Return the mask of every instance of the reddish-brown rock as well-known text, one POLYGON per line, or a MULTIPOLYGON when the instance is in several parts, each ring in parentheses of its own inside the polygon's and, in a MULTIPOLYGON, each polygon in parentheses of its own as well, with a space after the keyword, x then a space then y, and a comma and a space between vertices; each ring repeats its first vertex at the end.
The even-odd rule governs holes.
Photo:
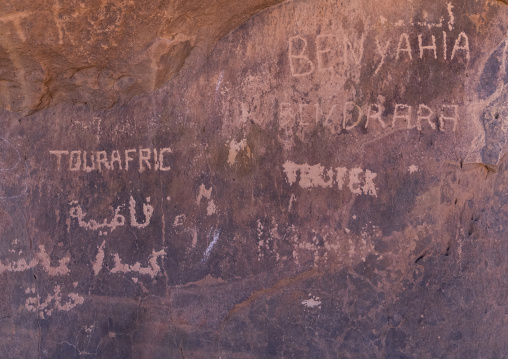
MULTIPOLYGON (((91 3, 57 8, 55 18, 63 20, 62 37, 46 23, 55 45, 22 44, 27 67, 47 59, 46 68, 63 66, 74 71, 56 73, 44 88, 53 100, 30 101, 22 87, 6 85, 11 111, 1 110, 0 167, 0 357, 82 358, 504 358, 508 350, 507 208, 508 200, 507 140, 507 6, 498 1, 312 1, 294 0, 266 9, 230 33, 226 32, 266 4, 215 2, 207 8, 190 3, 161 7, 183 15, 172 18, 154 5, 91 3), (101 85, 105 74, 114 73, 111 87, 101 85), (122 18, 126 26, 115 28, 115 16, 122 18)), ((36 80, 24 84, 38 94, 36 80)), ((32 25, 41 31, 42 13, 32 25)), ((21 65, 9 73, 19 77, 21 65)))
POLYGON ((216 1, 212 2, 169 0, 148 1, 58 0, 39 0, 35 1, 8 1, 0 4, 0 107, 25 115, 63 101, 85 104, 95 109, 108 108, 135 95, 152 92, 163 85, 179 71, 191 53, 196 52, 202 57, 206 55, 218 39, 243 22, 253 14, 282 0, 216 1))

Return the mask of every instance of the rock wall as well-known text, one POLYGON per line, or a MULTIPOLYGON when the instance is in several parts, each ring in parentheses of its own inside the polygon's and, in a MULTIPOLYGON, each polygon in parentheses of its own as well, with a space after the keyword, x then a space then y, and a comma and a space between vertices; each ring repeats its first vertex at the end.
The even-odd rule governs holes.
POLYGON ((282 0, 215 1, 211 2, 172 0, 143 1, 69 0, 32 0, 4 1, 0 6, 0 81, 0 107, 26 115, 64 101, 84 104, 93 109, 109 108, 136 95, 152 92, 163 85, 177 73, 191 54, 196 53, 203 57, 221 37, 242 23, 253 14, 282 0))
POLYGON ((249 16, 278 1, 142 3, 76 2, 3 4, 1 46, 3 67, 0 154, 0 358, 504 358, 508 352, 508 235, 507 101, 508 9, 501 1, 382 1, 290 0, 249 16))

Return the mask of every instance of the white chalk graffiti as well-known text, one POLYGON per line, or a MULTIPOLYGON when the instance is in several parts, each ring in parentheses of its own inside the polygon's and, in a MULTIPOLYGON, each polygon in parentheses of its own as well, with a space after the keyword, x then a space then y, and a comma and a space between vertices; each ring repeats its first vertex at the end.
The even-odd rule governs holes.
POLYGON ((247 144, 246 139, 242 139, 241 141, 237 142, 235 140, 231 140, 229 143, 228 163, 230 166, 234 164, 236 160, 237 154, 242 150, 246 148, 247 144))
MULTIPOLYGON (((220 229, 216 229, 214 230, 213 239, 209 244, 206 250, 202 259, 202 262, 206 262, 208 259, 211 252, 213 248, 216 244, 219 238, 220 233, 220 229)), ((211 228, 210 230, 210 234, 211 232, 213 228, 211 228)))
POLYGON ((442 15, 437 22, 427 21, 428 14, 424 11, 424 21, 417 21, 412 18, 408 21, 404 20, 399 20, 392 23, 382 16, 378 19, 383 27, 390 26, 394 29, 411 27, 416 31, 397 33, 394 38, 382 40, 377 36, 371 37, 366 35, 366 31, 357 35, 348 34, 347 30, 314 35, 296 34, 288 39, 288 50, 289 70, 292 77, 299 78, 306 78, 317 72, 330 73, 336 72, 340 73, 345 66, 357 70, 361 68, 366 50, 373 49, 369 53, 375 53, 377 63, 375 67, 374 76, 379 75, 381 69, 390 65, 395 66, 402 62, 412 63, 417 60, 436 60, 441 59, 451 64, 457 61, 462 61, 468 65, 470 61, 471 53, 469 37, 463 30, 454 38, 453 47, 448 45, 448 40, 455 24, 455 17, 453 13, 453 4, 449 1, 446 8, 448 15, 448 33, 445 28, 445 20, 442 15))
POLYGON ((139 149, 128 149, 123 151, 113 150, 109 153, 105 151, 86 151, 76 150, 72 151, 64 150, 50 150, 49 153, 56 157, 57 170, 63 169, 63 159, 68 155, 68 162, 67 169, 70 171, 80 171, 89 172, 96 171, 101 172, 105 170, 116 171, 122 170, 129 171, 129 168, 133 168, 132 162, 138 162, 137 168, 140 173, 147 170, 162 171, 169 171, 171 166, 167 165, 166 155, 173 152, 170 148, 153 149, 140 147, 139 149))
POLYGON ((150 197, 146 197, 146 202, 148 203, 143 203, 143 214, 145 218, 144 222, 139 223, 136 218, 136 202, 132 196, 130 198, 129 204, 130 218, 130 222, 131 226, 141 229, 146 227, 150 224, 150 220, 153 214, 154 207, 149 204, 150 200, 150 197))
MULTIPOLYGON (((87 215, 80 206, 77 201, 72 201, 68 204, 72 205, 69 211, 70 218, 78 219, 77 220, 79 227, 94 231, 99 229, 102 236, 112 232, 117 228, 126 225, 126 220, 124 215, 120 214, 120 212, 124 207, 124 205, 117 206, 116 208, 112 208, 113 216, 111 220, 106 219, 99 221, 92 219, 86 221, 85 218, 87 215)), ((136 202, 132 196, 130 196, 129 204, 130 224, 133 227, 141 229, 147 227, 149 224, 155 208, 149 204, 150 200, 150 197, 146 197, 146 203, 143 203, 143 208, 144 222, 138 223, 136 213, 136 202)))
POLYGON ((216 213, 217 209, 217 207, 214 202, 215 201, 211 198, 212 196, 212 192, 213 188, 211 186, 208 190, 204 184, 201 184, 199 188, 199 192, 196 200, 196 204, 199 206, 202 198, 206 198, 208 201, 207 211, 207 215, 210 216, 216 213))
POLYGON ((105 255, 104 253, 104 249, 106 242, 105 240, 104 240, 98 249, 98 253, 97 253, 95 262, 91 264, 94 272, 94 275, 98 275, 102 268, 105 255))
POLYGON ((111 269, 110 273, 138 273, 143 275, 147 275, 153 278, 161 272, 161 268, 158 264, 156 260, 164 258, 167 254, 163 248, 159 251, 152 250, 152 254, 148 260, 148 267, 142 267, 139 261, 132 265, 122 263, 122 261, 118 254, 115 254, 114 257, 115 266, 111 269))
MULTIPOLYGON (((298 103, 280 102, 279 109, 279 128, 287 132, 295 125, 297 134, 303 131, 311 132, 315 126, 320 124, 331 134, 339 133, 343 130, 348 132, 358 128, 372 129, 376 131, 387 129, 411 129, 415 128, 420 131, 425 127, 443 132, 450 131, 456 132, 460 117, 459 112, 459 106, 454 104, 441 105, 437 108, 432 108, 425 104, 419 104, 415 106, 407 104, 392 104, 393 112, 386 114, 384 103, 372 103, 362 107, 351 101, 340 103, 334 102, 325 107, 320 101, 316 103, 298 103)), ((383 96, 378 96, 383 100, 383 96)))
POLYGON ((321 302, 319 297, 318 296, 314 296, 310 293, 309 292, 310 299, 307 299, 302 301, 301 304, 309 308, 316 308, 321 309, 322 302, 321 302))
POLYGON ((51 259, 49 255, 46 251, 44 246, 40 244, 39 250, 31 260, 28 260, 23 258, 13 262, 8 262, 4 264, 0 260, 0 274, 7 272, 20 272, 32 269, 39 265, 40 265, 47 274, 51 276, 60 276, 68 274, 70 271, 67 266, 71 259, 69 253, 58 261, 59 265, 55 267, 50 265, 51 259))
POLYGON ((83 297, 77 293, 72 292, 67 294, 67 301, 63 302, 62 298, 61 287, 57 284, 53 289, 53 294, 48 293, 45 299, 41 302, 41 297, 35 293, 35 287, 30 288, 25 291, 27 293, 35 294, 34 295, 26 299, 24 308, 29 311, 37 313, 42 320, 52 315, 54 311, 68 311, 79 305, 84 304, 84 297, 83 297))
POLYGON ((288 51, 290 72, 293 77, 300 78, 309 76, 318 71, 333 71, 336 64, 352 66, 359 69, 362 65, 363 55, 367 47, 372 47, 378 56, 376 67, 374 75, 378 75, 381 69, 391 64, 395 65, 401 62, 407 61, 411 63, 419 59, 432 59, 436 62, 441 56, 444 61, 451 63, 460 60, 469 65, 471 54, 469 38, 465 31, 458 34, 451 51, 447 41, 449 36, 446 31, 441 31, 439 41, 435 34, 429 36, 419 33, 413 40, 408 33, 401 33, 397 39, 388 39, 383 42, 377 37, 371 42, 366 41, 365 34, 356 39, 351 39, 346 37, 330 35, 323 35, 311 36, 297 35, 288 39, 288 51), (311 47, 307 38, 313 38, 311 47), (310 48, 315 49, 311 55, 310 48))
POLYGON ((415 165, 414 164, 410 166, 409 169, 408 168, 410 174, 412 174, 418 171, 420 169, 415 165))
POLYGON ((374 181, 377 175, 369 170, 364 170, 360 168, 355 168, 349 169, 341 167, 327 169, 323 166, 319 164, 314 165, 302 164, 297 164, 291 161, 286 161, 283 166, 284 171, 286 175, 288 183, 291 185, 296 184, 299 173, 299 179, 298 183, 300 187, 307 189, 312 187, 331 188, 335 184, 339 190, 346 188, 352 193, 358 195, 368 195, 377 197, 377 190, 374 181), (347 180, 347 187, 344 186, 347 180))

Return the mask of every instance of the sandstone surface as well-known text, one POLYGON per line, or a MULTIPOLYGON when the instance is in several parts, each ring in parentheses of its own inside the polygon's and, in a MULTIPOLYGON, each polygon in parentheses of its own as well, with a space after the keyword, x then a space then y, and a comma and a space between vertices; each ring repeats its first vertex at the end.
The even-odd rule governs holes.
POLYGON ((508 352, 508 106, 508 32, 508 7, 498 0, 383 1, 291 0, 272 6, 279 1, 203 2, 49 2, 36 16, 34 8, 39 1, 2 3, 2 80, 0 121, 0 358, 505 358, 508 352))
POLYGON ((94 109, 109 108, 118 102, 122 102, 138 94, 149 93, 160 87, 175 75, 192 53, 199 53, 201 57, 208 53, 218 39, 242 23, 253 14, 282 0, 206 1, 158 0, 154 1, 60 0, 34 0, 3 1, 0 5, 0 106, 25 115, 63 101, 85 104, 94 109))

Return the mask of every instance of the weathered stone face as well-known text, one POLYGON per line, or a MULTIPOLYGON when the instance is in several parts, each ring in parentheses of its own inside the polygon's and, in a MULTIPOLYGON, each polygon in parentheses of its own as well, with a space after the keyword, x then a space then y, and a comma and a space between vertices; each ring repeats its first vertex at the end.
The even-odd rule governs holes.
MULTIPOLYGON (((208 8, 185 3, 174 5, 166 14, 153 4, 136 13, 137 5, 86 4, 71 22, 78 27, 55 32, 55 42, 75 40, 61 59, 68 68, 84 67, 77 74, 51 81, 62 96, 33 107, 29 99, 38 82, 26 82, 28 90, 6 86, 6 95, 19 90, 18 105, 3 105, 11 110, 43 108, 34 114, 20 118, 16 112, 2 111, 0 151, 0 215, 1 345, 7 357, 198 358, 435 358, 504 357, 507 352, 507 211, 508 197, 506 97, 508 40, 506 33, 507 7, 500 2, 482 1, 343 2, 321 1, 289 1, 258 14, 219 41, 206 57, 207 49, 195 51, 198 39, 209 45, 252 12, 274 2, 245 2, 242 9, 216 2, 208 8), (123 73, 117 63, 126 63, 127 86, 87 93, 97 78, 95 67, 123 73), (126 17, 136 34, 90 22, 95 5, 105 19, 126 17), (129 45, 123 56, 77 58, 114 43, 129 45), (141 52, 154 62, 143 69, 129 62, 141 52), (189 13, 205 14, 202 28, 194 27, 189 13), (188 45, 175 34, 195 35, 188 45), (161 28, 177 42, 163 42, 161 28), (189 64, 180 68, 191 52, 189 64), (102 60, 103 65, 84 66, 102 60)), ((54 10, 63 22, 80 5, 54 10)), ((37 47, 21 46, 38 60, 37 47)))
POLYGON ((209 51, 219 38, 243 22, 250 16, 266 7, 280 2, 281 0, 216 1, 212 2, 167 0, 150 1, 60 0, 41 0, 31 1, 4 1, 0 6, 0 80, 0 106, 19 113, 28 114, 63 101, 85 104, 94 109, 106 108, 140 94, 151 92, 160 87, 177 73, 191 54, 202 56, 209 51))

